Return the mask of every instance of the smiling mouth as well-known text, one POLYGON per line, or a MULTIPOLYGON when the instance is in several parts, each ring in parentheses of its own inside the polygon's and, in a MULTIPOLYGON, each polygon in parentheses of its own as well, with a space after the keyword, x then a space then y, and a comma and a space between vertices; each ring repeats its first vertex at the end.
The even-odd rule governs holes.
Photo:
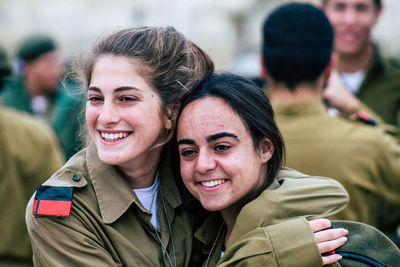
POLYGON ((131 134, 127 132, 112 133, 108 133, 100 132, 101 137, 106 141, 111 142, 113 142, 121 140, 125 138, 131 134))
POLYGON ((214 187, 218 185, 222 184, 227 180, 225 179, 218 179, 216 180, 208 181, 204 181, 200 182, 201 185, 205 187, 214 187))

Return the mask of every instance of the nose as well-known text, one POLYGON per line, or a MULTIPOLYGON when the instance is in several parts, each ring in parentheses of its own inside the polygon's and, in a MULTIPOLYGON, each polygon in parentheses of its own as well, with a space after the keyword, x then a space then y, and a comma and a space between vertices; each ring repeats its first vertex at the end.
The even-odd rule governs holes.
POLYGON ((212 170, 216 168, 217 162, 209 152, 204 150, 205 151, 201 151, 200 149, 198 156, 198 157, 195 168, 196 172, 203 174, 207 173, 207 172, 212 170))
POLYGON ((101 110, 100 111, 99 117, 98 119, 101 124, 105 126, 115 124, 118 122, 120 118, 120 114, 119 113, 114 106, 111 101, 109 101, 105 100, 101 110))
POLYGON ((357 12, 354 10, 349 8, 344 12, 343 17, 344 22, 348 25, 353 25, 357 20, 357 12))

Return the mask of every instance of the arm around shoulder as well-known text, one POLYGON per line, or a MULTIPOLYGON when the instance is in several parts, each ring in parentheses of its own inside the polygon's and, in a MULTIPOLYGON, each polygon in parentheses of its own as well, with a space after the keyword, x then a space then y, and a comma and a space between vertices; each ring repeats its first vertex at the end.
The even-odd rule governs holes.
POLYGON ((249 232, 241 238, 230 244, 228 243, 226 250, 218 265, 219 267, 234 266, 260 266, 261 264, 265 266, 299 266, 310 267, 322 265, 322 259, 315 240, 314 235, 307 220, 302 218, 287 221, 277 224, 265 227, 259 227, 249 232))

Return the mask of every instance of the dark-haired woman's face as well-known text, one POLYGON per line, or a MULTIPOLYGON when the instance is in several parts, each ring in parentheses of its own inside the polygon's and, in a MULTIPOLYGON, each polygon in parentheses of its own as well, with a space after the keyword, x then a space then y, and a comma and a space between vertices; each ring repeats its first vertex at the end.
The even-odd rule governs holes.
POLYGON ((223 210, 229 208, 241 208, 249 195, 257 191, 263 185, 266 178, 266 163, 272 157, 273 147, 268 139, 262 140, 259 150, 254 148, 252 137, 239 116, 222 98, 212 97, 206 97, 192 102, 185 107, 178 122, 177 138, 179 148, 181 167, 181 174, 185 185, 188 189, 201 203, 204 208, 212 211, 223 210))

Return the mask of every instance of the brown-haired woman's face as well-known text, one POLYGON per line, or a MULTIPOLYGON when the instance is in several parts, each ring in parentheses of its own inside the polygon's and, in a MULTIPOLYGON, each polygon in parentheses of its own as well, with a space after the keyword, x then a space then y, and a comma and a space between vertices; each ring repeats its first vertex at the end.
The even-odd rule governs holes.
POLYGON ((177 136, 181 166, 181 173, 184 184, 188 189, 201 203, 205 209, 213 211, 241 207, 247 196, 258 191, 263 185, 266 178, 266 163, 272 156, 273 148, 268 139, 267 145, 270 149, 259 149, 255 150, 251 136, 238 114, 221 98, 213 97, 206 97, 194 101, 187 105, 182 112, 178 122, 177 136))
POLYGON ((156 144, 163 135, 164 130, 172 127, 170 120, 161 111, 161 100, 158 94, 137 71, 131 60, 127 58, 108 55, 99 58, 94 65, 88 92, 86 111, 86 119, 90 136, 96 145, 100 160, 106 164, 115 165, 128 169, 149 158, 150 148, 156 144))

